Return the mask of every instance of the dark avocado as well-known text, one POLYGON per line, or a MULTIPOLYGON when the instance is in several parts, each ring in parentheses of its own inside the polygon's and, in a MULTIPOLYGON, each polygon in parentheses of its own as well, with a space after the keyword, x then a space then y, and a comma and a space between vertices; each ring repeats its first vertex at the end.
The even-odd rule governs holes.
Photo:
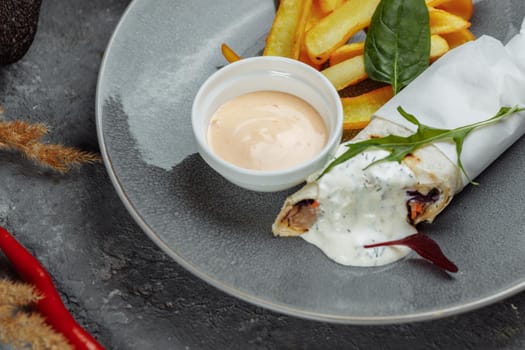
POLYGON ((22 58, 29 48, 34 38, 36 31, 38 22, 41 0, 0 0, 0 65, 12 63, 22 58))

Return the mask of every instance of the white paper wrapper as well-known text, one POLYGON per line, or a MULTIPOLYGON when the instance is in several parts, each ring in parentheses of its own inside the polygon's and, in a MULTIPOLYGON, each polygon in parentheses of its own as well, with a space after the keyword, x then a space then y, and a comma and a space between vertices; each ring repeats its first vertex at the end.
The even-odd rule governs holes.
MULTIPOLYGON (((485 120, 493 116, 503 106, 525 106, 525 19, 520 32, 505 46, 499 41, 486 35, 451 51, 433 64, 422 74, 375 113, 375 115, 403 125, 415 131, 416 127, 404 119, 397 111, 397 106, 402 106, 405 111, 416 116, 421 123, 434 127, 450 129, 485 120)), ((476 177, 512 144, 525 133, 525 113, 521 112, 493 125, 477 129, 466 138, 460 158, 468 175, 472 178, 476 177)), ((440 142, 435 144, 456 165, 457 157, 454 142, 440 142)), ((464 185, 469 183, 464 177, 464 185)))

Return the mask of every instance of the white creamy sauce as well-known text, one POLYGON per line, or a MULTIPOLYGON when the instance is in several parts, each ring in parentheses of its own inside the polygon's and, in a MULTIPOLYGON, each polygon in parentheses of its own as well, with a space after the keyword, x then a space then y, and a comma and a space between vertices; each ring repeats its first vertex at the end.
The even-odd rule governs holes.
POLYGON ((389 241, 405 237, 416 232, 415 228, 407 222, 407 189, 416 184, 417 180, 409 168, 396 162, 382 162, 366 168, 373 161, 385 157, 388 153, 383 150, 369 150, 333 168, 319 180, 319 194, 318 198, 320 213, 316 222, 307 233, 301 235, 304 239, 320 248, 328 257, 341 264, 355 266, 374 266, 383 265, 400 259, 410 253, 410 248, 403 246, 382 247, 366 249, 362 247, 367 244, 389 241))

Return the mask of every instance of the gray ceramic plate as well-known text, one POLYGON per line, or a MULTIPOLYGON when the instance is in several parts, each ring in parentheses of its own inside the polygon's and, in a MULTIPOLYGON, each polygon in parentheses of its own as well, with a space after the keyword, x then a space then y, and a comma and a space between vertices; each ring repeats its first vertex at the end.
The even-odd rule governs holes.
MULTIPOLYGON (((461 272, 455 275, 446 274, 414 256, 383 268, 351 268, 338 265, 327 259, 321 251, 300 239, 274 239, 269 228, 287 193, 263 194, 246 191, 232 185, 213 172, 196 153, 190 123, 190 111, 193 98, 202 82, 225 62, 220 54, 220 44, 225 41, 245 56, 256 55, 261 49, 274 14, 274 1, 268 0, 212 1, 135 0, 124 15, 108 47, 100 72, 97 95, 97 123, 100 145, 108 171, 118 193, 132 215, 149 237, 180 264, 204 280, 226 292, 255 304, 285 313, 318 320, 358 324, 389 323, 432 319, 471 310, 516 293, 525 287, 525 244, 523 204, 525 189, 522 184, 525 165, 525 140, 519 141, 478 179, 482 186, 466 188, 434 224, 423 227, 458 265, 461 272)), ((472 29, 475 34, 487 33, 505 41, 517 32, 525 12, 524 0, 485 0, 476 3, 472 29)))

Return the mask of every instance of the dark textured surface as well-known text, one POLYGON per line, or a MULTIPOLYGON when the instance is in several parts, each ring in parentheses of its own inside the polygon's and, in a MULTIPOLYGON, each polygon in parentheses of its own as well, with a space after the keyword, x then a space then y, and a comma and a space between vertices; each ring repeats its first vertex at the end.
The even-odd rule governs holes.
MULTIPOLYGON (((255 307, 226 295, 194 277, 161 252, 134 223, 116 195, 103 166, 87 166, 66 176, 59 176, 37 169, 16 155, 1 153, 0 160, 0 221, 47 266, 54 277, 67 305, 82 324, 109 349, 285 349, 289 348, 328 349, 525 349, 525 325, 522 311, 525 307, 525 293, 477 311, 437 321, 396 326, 362 327, 325 324, 284 316, 255 307)), ((121 0, 69 1, 47 0, 43 2, 40 25, 34 44, 24 59, 13 65, 0 68, 0 103, 6 111, 6 119, 20 118, 31 121, 44 121, 53 128, 49 141, 61 142, 91 150, 97 149, 94 119, 94 98, 97 74, 102 54, 111 33, 128 2, 121 0)), ((1 270, 7 270, 8 266, 0 258, 1 270)), ((510 163, 511 159, 505 158, 501 162, 510 163)))

